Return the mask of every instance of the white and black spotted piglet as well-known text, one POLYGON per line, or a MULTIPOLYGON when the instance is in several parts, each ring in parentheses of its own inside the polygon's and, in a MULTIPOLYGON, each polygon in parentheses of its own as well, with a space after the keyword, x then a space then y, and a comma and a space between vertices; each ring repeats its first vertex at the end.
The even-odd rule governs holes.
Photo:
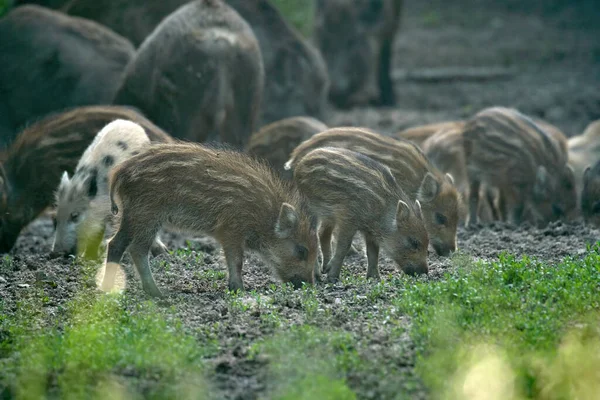
MULTIPOLYGON (((83 154, 77 166, 73 177, 69 179, 68 172, 64 172, 56 194, 55 236, 52 250, 56 252, 66 252, 70 254, 83 255, 87 258, 97 258, 100 244, 103 240, 107 224, 112 227, 112 218, 110 207, 108 175, 115 166, 140 152, 150 145, 150 140, 141 126, 128 120, 118 119, 104 126, 83 154)), ((153 254, 159 254, 165 250, 165 246, 157 239, 152 249, 153 254)))

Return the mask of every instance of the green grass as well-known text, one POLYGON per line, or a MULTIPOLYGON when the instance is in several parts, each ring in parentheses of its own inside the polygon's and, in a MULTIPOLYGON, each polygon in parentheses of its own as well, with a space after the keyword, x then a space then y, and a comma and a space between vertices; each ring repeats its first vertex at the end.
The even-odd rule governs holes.
POLYGON ((412 319, 413 325, 411 334, 420 354, 417 369, 426 384, 432 391, 435 399, 466 399, 471 391, 487 387, 501 399, 570 399, 576 393, 582 394, 600 393, 600 333, 598 329, 600 302, 600 254, 597 245, 581 260, 566 260, 555 266, 546 265, 527 258, 517 259, 509 255, 502 255, 496 263, 475 263, 463 257, 458 258, 459 271, 447 274, 438 282, 417 282, 403 292, 394 302, 400 314, 408 314, 412 319), (567 368, 572 364, 580 367, 567 368))
POLYGON ((316 0, 304 0, 300 1, 296 0, 272 0, 273 4, 277 7, 287 21, 300 32, 303 36, 308 38, 312 35, 314 20, 314 16, 316 9, 316 0))
POLYGON ((260 357, 269 361, 268 368, 269 398, 280 400, 305 399, 342 400, 356 399, 356 395, 347 385, 345 376, 348 372, 357 368, 360 363, 360 359, 355 348, 355 340, 350 334, 342 332, 331 332, 307 325, 302 325, 293 327, 285 332, 254 344, 251 350, 251 357, 260 357))
POLYGON ((7 357, 0 366, 6 379, 4 383, 18 399, 33 399, 53 395, 62 398, 104 398, 106 390, 129 396, 141 395, 140 388, 144 388, 144 396, 151 398, 164 398, 194 393, 196 398, 206 390, 203 383, 202 358, 206 355, 203 348, 197 344, 194 338, 185 333, 179 321, 165 318, 157 307, 151 301, 132 305, 133 309, 126 309, 126 299, 119 295, 100 296, 97 300, 92 296, 83 296, 70 302, 63 312, 63 317, 40 330, 43 323, 40 314, 42 297, 38 292, 19 304, 18 315, 15 319, 2 321, 4 330, 8 330, 9 336, 0 346, 7 357))

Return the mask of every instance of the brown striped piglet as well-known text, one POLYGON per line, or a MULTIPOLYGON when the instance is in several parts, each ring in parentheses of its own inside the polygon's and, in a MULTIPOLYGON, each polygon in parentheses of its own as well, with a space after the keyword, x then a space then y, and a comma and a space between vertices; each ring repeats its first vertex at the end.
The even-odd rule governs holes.
POLYGON ((151 141, 167 142, 173 140, 170 136, 140 114, 130 108, 111 106, 91 106, 74 108, 45 118, 29 126, 20 133, 4 154, 0 155, 2 162, 0 170, 0 252, 7 252, 12 249, 22 229, 54 203, 56 189, 65 170, 72 175, 80 157, 101 129, 110 122, 120 118, 134 121, 143 127, 151 141))
MULTIPOLYGON (((378 259, 380 247, 393 259, 404 272, 411 275, 428 273, 427 252, 429 241, 421 212, 419 201, 413 201, 400 187, 388 167, 360 153, 341 148, 323 147, 311 151, 299 160, 294 169, 294 180, 300 190, 308 199, 311 211, 320 219, 319 240, 323 256, 323 271, 328 274, 327 278, 328 282, 336 282, 339 278, 342 264, 351 246, 353 238, 358 230, 364 235, 368 261, 367 278, 379 279, 378 259), (335 251, 331 257, 331 241, 334 231, 336 236, 335 251)), ((315 278, 321 274, 316 265, 315 278)))
POLYGON ((582 134, 573 136, 568 139, 569 164, 573 167, 575 175, 576 184, 576 188, 578 195, 582 193, 584 180, 584 173, 587 167, 592 166, 600 159, 600 120, 590 122, 582 134))
POLYGON ((461 129, 464 125, 464 121, 443 121, 445 122, 440 122, 417 126, 405 129, 393 135, 394 138, 409 140, 421 147, 427 139, 439 131, 450 129, 461 129))
POLYGON ((597 227, 600 227, 600 159, 592 165, 587 167, 584 172, 583 181, 583 186, 581 194, 581 209, 585 221, 597 227))
POLYGON ((113 170, 110 180, 112 211, 120 216, 120 225, 115 235, 108 243, 105 273, 102 284, 102 290, 109 290, 113 287, 115 275, 124 252, 128 251, 139 273, 144 290, 151 296, 162 296, 153 278, 148 262, 148 253, 161 227, 197 234, 204 234, 215 238, 222 246, 229 273, 229 290, 243 290, 242 268, 245 249, 256 252, 282 281, 292 283, 295 287, 314 282, 314 267, 318 254, 317 219, 310 216, 307 203, 299 191, 290 184, 282 181, 267 165, 244 154, 229 150, 211 148, 191 143, 153 145, 142 153, 123 162, 113 170))
MULTIPOLYGON (((78 255, 82 254, 89 259, 97 259, 99 247, 104 238, 106 225, 112 222, 111 217, 108 181, 109 172, 126 159, 139 153, 150 145, 150 140, 142 127, 134 122, 118 119, 106 125, 98 134, 83 154, 71 179, 66 171, 64 172, 56 194, 55 233, 52 251, 78 255)), ((158 240, 153 244, 152 251, 155 255, 164 252, 166 247, 158 240)))
POLYGON ((499 212, 502 218, 516 224, 522 223, 524 214, 534 223, 541 226, 558 219, 570 219, 576 210, 576 196, 573 170, 567 163, 566 143, 557 137, 555 132, 551 132, 516 110, 502 107, 492 107, 479 112, 466 123, 463 136, 469 181, 469 223, 477 223, 478 195, 481 184, 499 189, 499 212))
POLYGON ((297 163, 307 154, 314 149, 322 147, 333 147, 344 148, 361 153, 389 167, 400 188, 406 192, 412 201, 419 200, 422 210, 424 221, 429 237, 429 241, 437 254, 446 256, 457 248, 457 240, 456 236, 459 217, 460 197, 453 183, 453 177, 449 174, 444 174, 431 163, 419 147, 406 140, 397 140, 374 132, 368 129, 353 127, 341 127, 330 129, 315 135, 301 144, 294 150, 290 159, 286 164, 286 168, 293 171, 297 163))
MULTIPOLYGON (((317 133, 327 130, 328 128, 324 123, 312 117, 298 116, 283 119, 265 126, 259 131, 252 135, 246 150, 248 154, 266 160, 272 168, 278 172, 281 176, 285 176, 284 164, 289 158, 293 149, 303 141, 308 139, 317 133)), ((286 176, 288 180, 292 176, 286 176)))

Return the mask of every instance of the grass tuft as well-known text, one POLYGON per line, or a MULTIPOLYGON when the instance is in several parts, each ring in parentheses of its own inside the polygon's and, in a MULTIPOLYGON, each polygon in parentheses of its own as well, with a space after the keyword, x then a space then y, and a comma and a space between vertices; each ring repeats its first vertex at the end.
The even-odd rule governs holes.
POLYGON ((105 390, 114 391, 116 397, 130 398, 134 394, 142 394, 154 398, 164 398, 176 396, 182 391, 189 392, 190 388, 197 387, 199 394, 203 391, 201 358, 205 355, 202 347, 198 346, 193 337, 186 334, 179 321, 162 317, 159 309, 151 301, 128 306, 126 299, 119 295, 107 295, 94 298, 83 296, 70 302, 66 310, 64 321, 58 321, 52 326, 40 332, 36 322, 36 305, 33 300, 27 307, 21 307, 19 315, 10 327, 14 350, 11 363, 6 365, 8 374, 14 378, 10 385, 15 397, 24 399, 45 397, 50 394, 65 398, 94 398, 105 390))

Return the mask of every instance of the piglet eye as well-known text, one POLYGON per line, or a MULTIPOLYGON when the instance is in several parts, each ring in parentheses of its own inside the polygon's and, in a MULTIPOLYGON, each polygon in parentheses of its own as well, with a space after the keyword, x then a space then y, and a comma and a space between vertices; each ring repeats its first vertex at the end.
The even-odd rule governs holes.
POLYGON ((447 222, 447 217, 442 214, 438 213, 435 213, 435 220, 437 224, 441 225, 445 225, 447 222))
POLYGON ((77 222, 79 219, 79 213, 77 212, 73 212, 72 214, 71 212, 70 218, 72 222, 77 222))
POLYGON ((306 247, 299 245, 297 245, 295 250, 296 254, 296 257, 301 261, 306 261, 308 257, 308 250, 306 247))

